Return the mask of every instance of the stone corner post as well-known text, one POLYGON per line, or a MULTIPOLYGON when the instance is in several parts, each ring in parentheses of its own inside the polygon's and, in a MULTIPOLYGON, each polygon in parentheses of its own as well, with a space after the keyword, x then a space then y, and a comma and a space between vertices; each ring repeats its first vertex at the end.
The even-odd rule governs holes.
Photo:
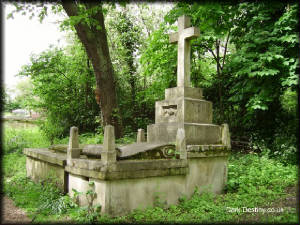
POLYGON ((221 125, 222 139, 222 144, 228 148, 229 149, 231 149, 231 140, 230 136, 229 127, 227 123, 225 123, 221 125))
POLYGON ((79 143, 78 128, 74 126, 70 128, 70 132, 69 143, 67 150, 67 158, 70 159, 74 158, 78 158, 80 157, 81 149, 79 147, 79 143))
POLYGON ((115 138, 115 134, 114 127, 111 125, 106 125, 105 128, 104 134, 103 151, 101 154, 101 161, 105 164, 115 163, 116 161, 116 157, 115 138))
POLYGON ((146 142, 145 133, 144 129, 138 129, 137 136, 137 142, 136 140, 137 143, 146 142))
POLYGON ((176 152, 179 152, 180 156, 180 159, 187 159, 187 152, 186 143, 185 130, 182 128, 178 128, 176 138, 176 152))

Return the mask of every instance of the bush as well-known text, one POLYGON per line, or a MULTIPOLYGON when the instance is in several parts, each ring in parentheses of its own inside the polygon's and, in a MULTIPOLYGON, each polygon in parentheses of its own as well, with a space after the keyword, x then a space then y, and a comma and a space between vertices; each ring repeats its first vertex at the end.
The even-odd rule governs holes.
POLYGON ((41 133, 39 128, 37 127, 32 128, 28 129, 24 128, 13 128, 8 125, 10 124, 5 124, 4 131, 5 131, 4 140, 4 152, 7 153, 11 153, 16 152, 21 153, 24 148, 33 148, 38 147, 40 148, 49 146, 50 144, 46 137, 42 134, 41 133))
POLYGON ((296 182, 297 176, 297 171, 295 166, 285 166, 280 162, 268 158, 267 155, 259 156, 256 153, 241 156, 233 156, 233 160, 229 163, 228 176, 227 191, 231 193, 250 193, 263 192, 269 190, 275 193, 282 192, 284 187, 291 185, 296 182))

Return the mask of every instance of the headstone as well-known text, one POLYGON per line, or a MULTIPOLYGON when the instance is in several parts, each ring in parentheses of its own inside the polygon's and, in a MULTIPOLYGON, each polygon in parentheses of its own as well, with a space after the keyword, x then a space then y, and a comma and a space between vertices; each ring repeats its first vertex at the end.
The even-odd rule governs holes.
POLYGON ((195 27, 190 27, 191 23, 190 18, 184 15, 178 18, 178 32, 169 35, 169 39, 170 43, 178 43, 178 47, 177 74, 177 87, 190 87, 190 55, 191 49, 190 40, 199 36, 200 34, 199 28, 195 27))
POLYGON ((115 136, 114 127, 111 125, 107 125, 106 127, 105 125, 104 138, 103 147, 103 151, 101 154, 101 160, 104 164, 108 164, 116 162, 116 155, 115 140, 115 136))
POLYGON ((146 142, 145 136, 145 132, 144 129, 138 129, 137 138, 137 143, 146 142))
POLYGON ((70 128, 70 132, 69 143, 67 151, 67 158, 70 159, 74 158, 78 158, 80 157, 81 149, 79 147, 79 141, 78 132, 78 128, 73 126, 73 127, 70 128))
POLYGON ((180 159, 187 159, 187 152, 186 143, 185 130, 183 128, 179 128, 177 131, 176 140, 176 152, 179 152, 180 156, 180 159))

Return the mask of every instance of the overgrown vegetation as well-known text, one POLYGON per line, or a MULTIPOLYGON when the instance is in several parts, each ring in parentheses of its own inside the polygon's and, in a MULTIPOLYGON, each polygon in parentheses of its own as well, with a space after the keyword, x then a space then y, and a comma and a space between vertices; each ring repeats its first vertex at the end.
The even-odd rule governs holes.
MULTIPOLYGON (((5 129, 4 141, 22 134, 24 139, 16 139, 16 142, 5 142, 5 150, 6 154, 3 157, 4 193, 13 199, 17 206, 25 209, 30 218, 35 222, 64 222, 66 221, 80 223, 85 222, 97 222, 116 223, 120 222, 133 223, 155 223, 159 222, 176 223, 194 222, 199 223, 210 222, 245 222, 249 221, 264 222, 296 223, 298 219, 296 209, 282 205, 273 205, 277 201, 283 201, 287 197, 293 197, 295 193, 286 193, 286 187, 296 187, 298 174, 296 166, 290 165, 284 165, 278 161, 268 158, 267 154, 260 155, 255 153, 245 155, 243 154, 232 155, 229 161, 228 180, 225 193, 221 195, 214 195, 208 192, 199 193, 196 189, 193 196, 189 199, 183 196, 179 200, 179 204, 166 207, 163 203, 163 199, 158 198, 156 207, 149 208, 145 210, 136 210, 127 216, 112 218, 105 215, 100 216, 99 212, 100 206, 92 207, 79 207, 74 200, 67 195, 63 195, 55 185, 55 178, 50 174, 49 178, 39 183, 35 183, 26 177, 25 156, 20 152, 24 142, 27 143, 38 140, 38 145, 43 144, 50 144, 38 129, 35 130, 35 140, 32 140, 32 131, 28 129, 5 129), (283 212, 279 213, 251 213, 243 212, 243 207, 252 208, 261 208, 265 209, 272 208, 283 212), (240 209, 240 212, 233 212, 235 209, 240 209), (7 151, 7 149, 16 149, 13 151, 7 151)), ((81 143, 95 143, 95 137, 84 134, 81 143)), ((92 192, 81 194, 88 197, 94 193, 92 192)), ((35 146, 34 142, 30 145, 35 146)))

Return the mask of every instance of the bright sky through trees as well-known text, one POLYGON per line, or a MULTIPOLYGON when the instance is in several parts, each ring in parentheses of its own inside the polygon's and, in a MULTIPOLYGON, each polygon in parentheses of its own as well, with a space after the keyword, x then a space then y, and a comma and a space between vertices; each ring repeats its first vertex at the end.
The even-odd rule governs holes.
POLYGON ((19 13, 14 13, 14 19, 6 19, 7 15, 15 8, 12 4, 6 3, 3 6, 3 22, 4 40, 3 44, 4 48, 3 60, 4 68, 4 86, 13 90, 20 78, 14 76, 18 73, 22 66, 30 62, 30 56, 32 53, 37 54, 48 48, 51 44, 55 45, 59 44, 59 46, 65 45, 64 33, 59 31, 59 25, 54 22, 64 19, 62 16, 52 14, 45 17, 44 21, 41 24, 36 16, 30 20, 27 15, 25 17, 19 13))

